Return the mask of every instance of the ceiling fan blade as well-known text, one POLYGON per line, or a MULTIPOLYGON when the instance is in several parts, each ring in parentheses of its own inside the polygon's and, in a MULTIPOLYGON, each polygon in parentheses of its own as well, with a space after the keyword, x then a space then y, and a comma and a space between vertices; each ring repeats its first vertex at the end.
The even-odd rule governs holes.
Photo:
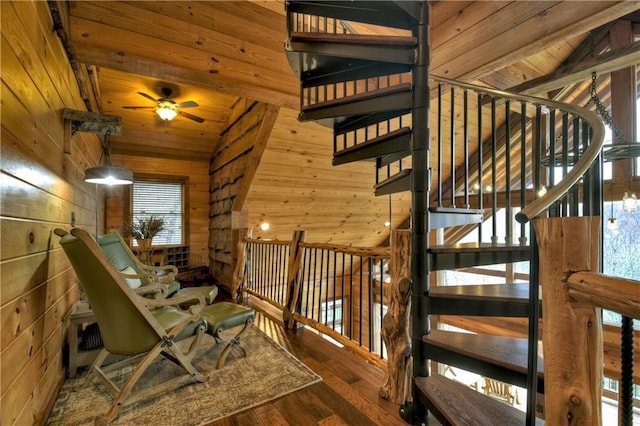
POLYGON ((128 109, 155 109, 158 107, 154 106, 123 106, 123 108, 128 109))
POLYGON ((149 95, 145 93, 141 92, 136 92, 140 95, 154 102, 158 102, 156 101, 158 100, 149 95))
POLYGON ((195 115, 191 114, 181 111, 178 112, 178 114, 183 116, 199 123, 203 123, 205 120, 202 118, 195 115))
POLYGON ((197 107, 200 105, 194 101, 190 100, 190 101, 181 102, 176 105, 180 108, 188 108, 197 107))

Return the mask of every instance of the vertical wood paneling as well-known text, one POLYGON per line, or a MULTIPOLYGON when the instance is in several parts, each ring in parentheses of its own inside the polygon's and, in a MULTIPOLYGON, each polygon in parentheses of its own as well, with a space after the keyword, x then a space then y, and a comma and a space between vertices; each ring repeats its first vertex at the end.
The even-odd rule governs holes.
POLYGON ((2 106, 1 117, 0 196, 2 200, 0 207, 0 265, 2 269, 0 295, 0 383, 1 423, 5 425, 20 424, 43 424, 65 376, 63 350, 67 330, 66 319, 77 300, 79 291, 74 274, 52 231, 56 227, 70 228, 72 212, 78 226, 95 229, 95 220, 102 215, 102 192, 82 182, 83 168, 97 164, 101 151, 95 135, 77 134, 71 144, 71 154, 64 154, 62 108, 85 109, 75 78, 61 44, 53 30, 47 2, 1 2, 1 31, 2 67, 0 75, 2 106))

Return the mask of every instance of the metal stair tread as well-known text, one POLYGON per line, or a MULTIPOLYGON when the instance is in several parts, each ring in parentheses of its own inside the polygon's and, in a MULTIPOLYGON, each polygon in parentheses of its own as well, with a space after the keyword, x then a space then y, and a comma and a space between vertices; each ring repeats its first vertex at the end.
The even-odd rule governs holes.
POLYGON ((529 283, 516 283, 514 284, 488 284, 466 285, 442 286, 431 287, 429 293, 430 297, 454 299, 465 299, 483 301, 490 299, 496 301, 527 304, 529 295, 529 283))
POLYGON ((293 12, 304 13, 378 25, 396 28, 409 29, 417 23, 419 12, 419 8, 412 2, 390 2, 370 1, 360 0, 356 2, 334 1, 291 1, 287 3, 287 8, 288 12, 293 12))
MULTIPOLYGON (((527 318, 530 312, 529 293, 529 283, 518 283, 516 284, 491 284, 440 286, 432 287, 429 291, 430 300, 429 307, 429 314, 442 315, 486 316, 499 317, 514 317, 527 318)), ((541 308, 538 304, 539 313, 541 317, 541 308)))
POLYGON ((433 213, 446 213, 467 214, 484 214, 484 209, 475 209, 459 207, 447 207, 437 206, 435 207, 429 207, 429 211, 433 213))
POLYGON ((411 92, 411 84, 407 83, 404 83, 372 91, 369 91, 341 98, 335 99, 306 106, 301 109, 302 113, 310 112, 333 106, 347 104, 359 101, 369 100, 375 98, 384 97, 393 94, 404 92, 411 92))
POLYGON ((354 156, 358 153, 362 153, 362 157, 368 155, 366 158, 373 159, 382 156, 398 152, 404 152, 408 151, 409 140, 408 137, 411 134, 411 129, 407 127, 402 128, 392 131, 380 136, 352 146, 334 153, 334 165, 338 164, 342 164, 349 161, 340 159, 347 157, 354 156), (397 138, 401 138, 406 135, 408 138, 402 140, 395 144, 393 143, 397 138), (403 141, 406 143, 401 143, 403 141))
MULTIPOLYGON (((500 425, 509 426, 519 426, 525 424, 525 413, 515 408, 479 392, 463 384, 449 379, 441 375, 434 375, 427 377, 415 377, 415 382, 420 391, 420 397, 437 419, 444 424, 461 425, 488 426, 500 425)), ((536 418, 536 426, 544 426, 544 420, 536 418)))
POLYGON ((397 192, 406 191, 410 189, 410 185, 411 169, 407 168, 402 170, 394 175, 380 182, 374 186, 375 196, 384 195, 397 192))
MULTIPOLYGON (((433 330, 428 334, 422 337, 422 342, 466 356, 500 368, 527 375, 527 359, 528 343, 527 339, 510 337, 437 330, 433 330)), ((544 364, 543 357, 538 355, 538 377, 543 378, 544 364)), ((540 344, 539 355, 543 352, 540 344)))
POLYGON ((356 34, 341 34, 310 32, 292 32, 290 38, 290 42, 311 42, 316 43, 325 42, 351 44, 367 44, 379 46, 409 47, 412 48, 418 43, 416 37, 406 36, 374 35, 356 34))
POLYGON ((508 244, 504 243, 482 243, 473 242, 469 243, 460 243, 445 245, 436 245, 429 247, 428 251, 433 254, 446 254, 484 252, 527 252, 530 250, 530 246, 517 243, 508 244))

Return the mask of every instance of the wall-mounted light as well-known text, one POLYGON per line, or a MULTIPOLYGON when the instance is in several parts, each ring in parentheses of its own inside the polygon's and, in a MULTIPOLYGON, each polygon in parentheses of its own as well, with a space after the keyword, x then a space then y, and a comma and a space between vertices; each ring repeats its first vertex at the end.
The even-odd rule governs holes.
POLYGON ((262 222, 264 223, 261 223, 260 228, 262 231, 268 231, 270 228, 270 224, 266 222, 262 222))
POLYGON ((107 130, 104 135, 104 139, 101 143, 102 150, 106 160, 106 165, 102 166, 92 167, 85 170, 85 174, 84 181, 90 183, 106 185, 116 185, 133 184, 133 173, 126 169, 113 166, 110 158, 111 148, 110 136, 111 132, 107 130))
POLYGON ((173 120, 178 114, 177 105, 172 102, 161 102, 158 107, 155 111, 162 120, 169 121, 173 120))

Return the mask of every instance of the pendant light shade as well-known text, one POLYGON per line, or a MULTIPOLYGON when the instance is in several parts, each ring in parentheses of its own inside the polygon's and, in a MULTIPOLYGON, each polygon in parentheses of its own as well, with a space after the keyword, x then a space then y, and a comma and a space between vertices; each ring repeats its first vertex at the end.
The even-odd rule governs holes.
POLYGON ((101 142, 103 153, 106 159, 106 165, 93 167, 86 169, 85 174, 84 181, 89 183, 105 185, 125 185, 133 183, 133 173, 129 170, 122 168, 113 166, 111 161, 110 154, 111 150, 110 135, 111 131, 107 130, 104 136, 104 141, 101 142))
POLYGON ((636 212, 638 207, 637 204, 637 198, 635 192, 627 191, 629 192, 625 192, 623 197, 622 204, 622 210, 625 212, 631 213, 636 212))
POLYGON ((116 185, 133 184, 133 173, 127 169, 111 166, 99 166, 97 167, 93 167, 85 170, 85 174, 84 181, 89 183, 109 185, 116 185))

